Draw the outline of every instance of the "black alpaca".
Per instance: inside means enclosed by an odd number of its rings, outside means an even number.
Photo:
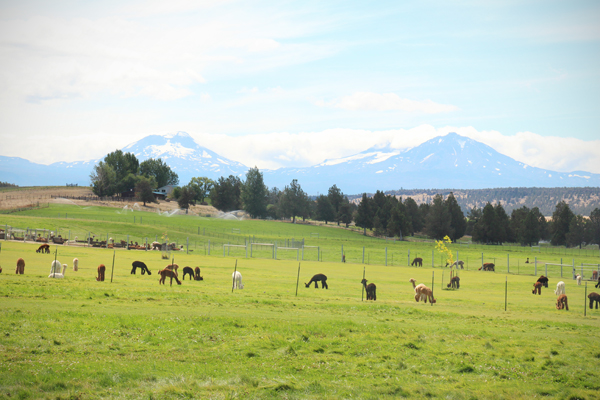
[[[541,282],[545,288],[548,288],[548,278],[543,275],[538,278],[537,282]]]
[[[194,269],[195,274],[194,279],[198,281],[203,280],[203,278],[200,274],[200,272],[201,274],[199,266]]]
[[[146,272],[148,275],[152,275],[150,271],[144,263],[140,261],[135,261],[132,263],[132,267],[131,274],[136,274],[137,267],[141,269],[141,273],[143,276]]]
[[[451,278],[450,282],[447,286],[447,288],[459,289],[460,287],[460,278],[457,276],[455,276]]]
[[[589,306],[590,309],[594,308],[593,307],[594,301],[595,303],[595,308],[598,309],[598,306],[600,302],[600,294],[596,293],[597,292],[593,292],[589,294],[588,297],[590,301]]]
[[[308,288],[313,281],[315,284],[315,288],[318,288],[318,282],[320,281],[322,284],[322,288],[328,289],[328,286],[326,282],[328,277],[323,274],[315,274],[308,283],[305,283],[305,287]]]
[[[595,288],[599,288],[600,286],[600,275],[598,278],[598,282],[595,286]]]
[[[188,275],[190,276],[190,280],[195,280],[195,276],[194,271],[191,267],[187,266],[183,268],[183,276],[182,280],[185,280],[186,275]]]
[[[367,300],[371,300],[375,301],[376,299],[376,286],[373,282],[367,285],[367,280],[363,279],[361,282],[363,285],[367,293]]]
[[[417,266],[421,267],[423,266],[423,262],[422,258],[416,257],[418,258],[414,258],[413,263],[412,261],[411,266]]]

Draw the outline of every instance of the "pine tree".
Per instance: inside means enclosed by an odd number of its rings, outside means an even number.
[[[464,236],[466,229],[467,222],[464,215],[461,209],[452,192],[448,196],[445,202],[445,205],[450,215],[451,219],[450,225],[451,229],[451,233],[449,236],[454,243],[459,239]]]
[[[363,228],[363,234],[366,235],[366,229],[373,229],[373,212],[371,204],[371,200],[367,197],[366,193],[363,193],[361,201],[359,204],[355,221],[356,226]]]
[[[246,181],[243,183],[241,193],[241,200],[245,211],[253,218],[265,218],[267,213],[268,189],[264,184],[263,175],[256,166],[249,169],[246,174]]]
[[[433,239],[440,240],[446,236],[450,236],[452,228],[451,227],[451,216],[441,196],[439,194],[434,197],[433,202],[429,209],[427,217],[425,229],[428,236]]]
[[[552,231],[551,244],[555,246],[566,245],[566,236],[569,231],[571,220],[575,217],[573,212],[570,210],[569,206],[566,202],[562,201],[557,204],[552,216],[551,233]]]
[[[326,225],[328,221],[334,221],[336,217],[335,210],[328,197],[329,196],[321,195],[316,199],[316,219],[325,222]]]

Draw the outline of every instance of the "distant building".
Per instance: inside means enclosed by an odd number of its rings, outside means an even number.
[[[120,193],[122,194],[120,194],[122,198],[131,198],[135,197],[135,191],[133,188],[126,191]]]
[[[154,194],[156,199],[159,200],[165,200],[168,196],[177,186],[175,185],[166,185],[153,191],[153,195]]]

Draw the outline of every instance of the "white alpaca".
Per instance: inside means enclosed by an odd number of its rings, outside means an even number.
[[[575,278],[576,278],[578,286],[579,285],[581,285],[582,278],[581,275],[577,274]]]
[[[565,283],[562,281],[561,281],[557,283],[557,285],[556,289],[554,292],[556,296],[563,294],[565,294]]]
[[[67,264],[62,264],[57,260],[56,260],[52,262],[51,267],[51,272],[48,278],[53,278],[60,279],[64,278],[67,267]],[[62,266],[62,270],[61,272],[61,268]]]
[[[244,287],[243,283],[242,282],[242,276],[240,272],[239,271],[235,271],[232,275],[233,283],[233,288],[236,289],[243,289]]]
[[[77,272],[78,270],[78,258],[74,258],[73,261],[73,271]]]

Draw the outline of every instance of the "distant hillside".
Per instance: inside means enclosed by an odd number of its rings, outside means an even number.
[[[600,208],[600,187],[547,188],[535,188],[511,188],[477,189],[468,190],[460,189],[404,190],[388,191],[384,193],[404,197],[411,197],[419,204],[432,202],[435,195],[440,194],[446,197],[450,192],[454,194],[465,215],[474,207],[481,208],[485,206],[488,201],[493,204],[500,202],[509,215],[515,209],[525,206],[529,208],[538,207],[543,215],[551,217],[557,203],[563,200],[569,204],[572,211],[576,214],[588,216],[596,208]],[[349,196],[349,200],[360,201],[361,196]]]

